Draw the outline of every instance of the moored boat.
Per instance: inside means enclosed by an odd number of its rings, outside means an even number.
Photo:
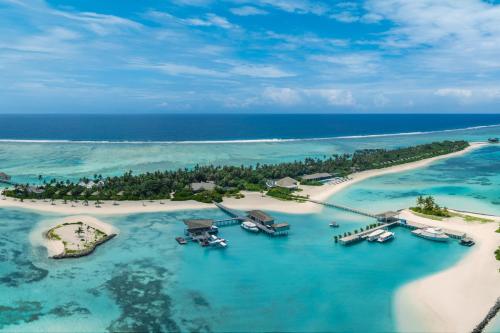
[[[374,241],[378,239],[385,231],[386,230],[381,229],[377,229],[379,230],[376,230],[367,235],[366,239],[369,241]]]
[[[245,222],[241,223],[241,227],[246,230],[252,232],[259,232],[259,230],[256,224],[252,222],[248,221],[243,221]]]
[[[187,242],[185,238],[181,237],[176,237],[175,239],[180,245],[184,245],[188,243]]]
[[[328,225],[332,228],[336,228],[339,227],[338,223],[334,221],[333,221]]]
[[[393,239],[395,234],[394,233],[389,231],[385,231],[377,238],[377,242],[378,242],[382,243],[390,240]]]
[[[474,245],[476,243],[470,238],[466,237],[462,239],[461,239],[459,244],[464,246],[468,246],[469,247]]]
[[[438,228],[429,227],[427,228],[417,229],[412,231],[412,235],[413,234],[419,237],[435,241],[444,242],[448,241],[450,237],[444,233],[442,229]]]

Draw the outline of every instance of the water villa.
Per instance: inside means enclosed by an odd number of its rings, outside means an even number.
[[[399,220],[398,215],[399,217],[399,212],[392,211],[389,211],[376,215],[378,221],[387,223],[394,222],[398,221]]]
[[[214,225],[214,220],[210,219],[189,219],[184,221],[185,226],[186,224],[185,235],[187,236],[192,240],[198,243],[203,246],[208,246],[212,235],[218,234],[218,227]]]
[[[274,218],[264,212],[260,210],[254,210],[247,212],[247,218],[253,222],[254,222],[257,227],[262,231],[263,231],[269,235],[276,236],[284,235],[288,234],[290,227],[288,223],[275,223]]]

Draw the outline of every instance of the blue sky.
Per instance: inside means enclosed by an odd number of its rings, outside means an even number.
[[[415,112],[499,112],[500,99],[500,5],[494,1],[464,0],[377,0],[355,1],[265,0],[171,0],[0,0],[0,112],[164,112]]]

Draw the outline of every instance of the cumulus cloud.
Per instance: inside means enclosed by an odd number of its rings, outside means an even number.
[[[325,88],[309,89],[283,87],[268,87],[264,90],[263,95],[264,99],[273,103],[290,106],[301,104],[307,104],[316,105],[326,102],[327,105],[336,106],[354,106],[356,103],[351,91],[342,89]]]
[[[264,89],[263,95],[264,99],[280,105],[290,106],[298,104],[303,101],[300,92],[294,89],[289,88],[268,87]]]

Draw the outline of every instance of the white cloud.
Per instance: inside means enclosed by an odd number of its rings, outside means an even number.
[[[380,60],[377,54],[370,53],[348,53],[350,54],[328,55],[324,55],[312,56],[311,60],[320,62],[324,62],[336,65],[343,68],[348,71],[352,73],[359,74],[371,74],[377,72],[379,65]]]
[[[310,89],[305,91],[306,94],[312,97],[319,97],[325,100],[329,105],[342,106],[354,106],[356,103],[351,91],[347,90],[339,89]]]
[[[307,14],[323,15],[329,11],[329,7],[324,4],[316,1],[302,0],[257,0],[257,2],[261,4],[270,6],[290,13]]]
[[[268,12],[262,9],[251,6],[242,6],[244,7],[231,8],[230,10],[234,15],[243,16],[261,15],[265,15],[269,13]]]
[[[355,106],[356,102],[351,91],[342,89],[324,88],[305,89],[301,88],[277,87],[268,87],[264,90],[263,95],[264,99],[273,103],[281,105],[292,106],[301,104],[320,105],[325,103],[332,106]]]
[[[299,104],[302,100],[300,92],[296,90],[291,88],[266,87],[263,93],[263,96],[265,99],[277,104],[282,105],[289,106]]]
[[[442,88],[435,91],[435,95],[442,96],[449,96],[461,98],[468,98],[472,96],[472,90],[468,89],[458,88]]]
[[[360,20],[360,17],[357,16],[348,11],[343,11],[341,12],[330,15],[330,17],[338,21],[345,23],[351,23],[356,22]]]
[[[257,78],[282,78],[294,76],[295,74],[287,72],[273,66],[269,65],[262,65],[242,64],[238,64],[233,67],[229,72],[233,74],[247,76]]]
[[[208,13],[204,19],[200,18],[192,18],[183,20],[189,25],[210,27],[212,26],[219,27],[225,29],[232,29],[238,27],[236,26],[231,23],[225,18],[212,13]]]

